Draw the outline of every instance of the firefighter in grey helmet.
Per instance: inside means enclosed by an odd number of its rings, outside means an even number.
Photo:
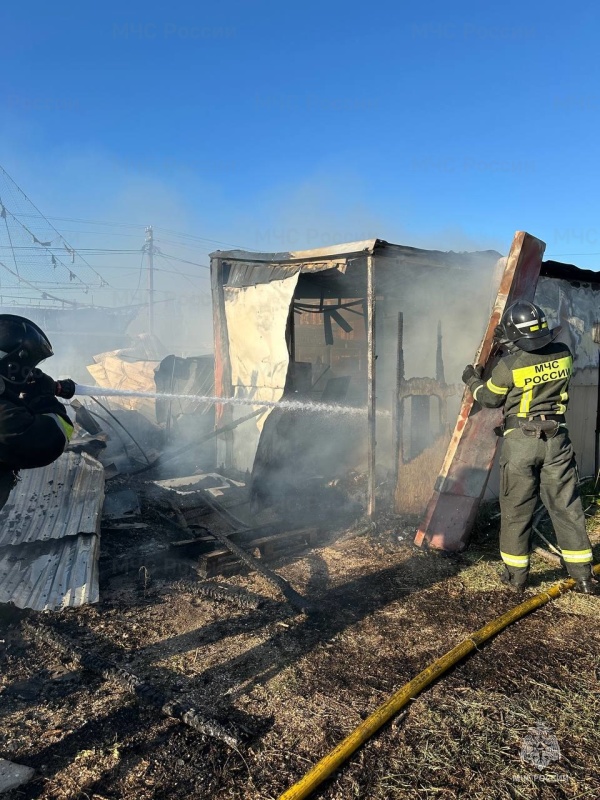
[[[578,477],[574,452],[566,426],[565,415],[569,398],[568,390],[573,367],[573,355],[567,345],[556,341],[560,328],[550,329],[544,312],[538,305],[520,300],[506,308],[496,332],[496,339],[507,351],[494,368],[488,380],[482,378],[483,368],[468,365],[461,376],[477,402],[486,407],[504,407],[503,438],[500,461],[501,484],[500,491],[501,520],[500,553],[504,564],[503,583],[516,592],[522,592],[528,579],[533,515],[539,498],[548,510],[568,573],[575,581],[575,591],[587,594],[598,594],[592,570],[592,549],[586,530],[584,513],[578,489]]]

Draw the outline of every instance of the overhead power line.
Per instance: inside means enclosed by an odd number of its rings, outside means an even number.
[[[190,275],[182,272],[179,270],[175,269],[170,271],[183,277],[193,286],[197,286],[199,285],[193,282],[192,278],[197,278],[200,276],[194,275]],[[157,250],[157,254],[168,263],[172,265],[172,258]],[[161,271],[157,270],[155,267],[155,271]]]
[[[41,294],[43,299],[49,299],[72,306],[79,306],[82,304],[59,297],[58,297],[37,287],[9,268],[9,267],[0,260],[0,267],[4,268],[8,272],[18,278],[19,283],[24,284],[28,286],[35,291]]]
[[[45,217],[39,213],[41,218],[57,221],[75,222],[85,224],[89,224],[105,226],[138,228],[145,229],[146,225],[142,223],[122,222],[87,219],[57,216]],[[216,244],[221,244],[238,249],[253,250],[238,244],[210,238],[173,230],[159,226],[154,226],[154,231],[163,231],[168,234],[191,240],[205,242],[210,242]],[[134,236],[138,234],[121,234]]]
[[[42,213],[33,202],[26,194],[16,183],[3,167],[0,166],[0,171],[4,179],[4,185],[3,190],[8,190],[9,193],[16,201],[19,195],[35,210],[41,219],[45,221],[55,234],[61,239],[64,244],[66,249],[71,253],[77,252],[64,238],[62,235]],[[88,268],[103,282],[102,276],[97,272],[81,257],[84,264]],[[20,220],[16,220],[24,227],[27,227]],[[18,210],[18,203],[15,202],[15,210]],[[0,192],[0,199],[1,201],[3,192]],[[35,238],[34,234],[28,231]]]

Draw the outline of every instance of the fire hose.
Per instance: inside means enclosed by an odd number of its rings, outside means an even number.
[[[485,642],[513,623],[572,589],[575,584],[574,579],[567,579],[530,598],[488,623],[431,664],[396,692],[359,725],[329,753],[324,757],[299,781],[281,795],[278,800],[302,800],[312,794],[320,784],[334,772],[363,744],[425,688]],[[593,567],[594,574],[600,577],[600,564]]]

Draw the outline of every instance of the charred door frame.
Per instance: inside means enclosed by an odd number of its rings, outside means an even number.
[[[367,362],[368,482],[368,493],[367,510],[370,517],[374,517],[375,509],[376,424],[376,391],[375,282],[375,264],[373,252],[363,251],[359,253],[341,255],[336,264],[343,262],[347,265],[357,258],[366,259],[366,303]],[[213,254],[211,258],[211,285],[213,300],[213,323],[215,358],[215,396],[228,398],[233,396],[231,365],[229,357],[229,341],[225,311],[225,299],[224,290],[228,262]],[[233,422],[233,406],[218,403],[215,412],[215,428],[224,427]],[[295,361],[295,320],[292,300],[286,335],[291,364]],[[233,431],[221,433],[225,443],[225,456],[223,465],[227,470],[233,459],[232,447],[233,441]],[[307,269],[306,274],[310,274],[313,270]],[[319,259],[309,260],[313,263]]]
[[[233,396],[231,365],[229,357],[229,342],[225,311],[224,288],[224,264],[220,258],[211,258],[211,282],[212,296],[218,301],[213,303],[213,319],[215,370],[215,396],[228,398]],[[233,408],[230,404],[216,404],[215,411],[215,429],[225,427],[233,422]],[[225,443],[225,450],[224,467],[229,467],[232,463],[233,430],[229,430],[220,434]],[[216,464],[217,468],[223,465]]]

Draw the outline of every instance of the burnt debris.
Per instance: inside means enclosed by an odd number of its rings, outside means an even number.
[[[49,625],[32,623],[26,620],[22,623],[25,631],[33,638],[52,647],[63,655],[67,656],[80,664],[82,668],[100,675],[107,680],[115,680],[131,692],[142,702],[159,710],[166,716],[177,719],[202,734],[222,741],[230,747],[238,747],[239,737],[189,704],[173,699],[156,687],[146,682],[131,672],[96,653],[81,651],[65,636]]]

